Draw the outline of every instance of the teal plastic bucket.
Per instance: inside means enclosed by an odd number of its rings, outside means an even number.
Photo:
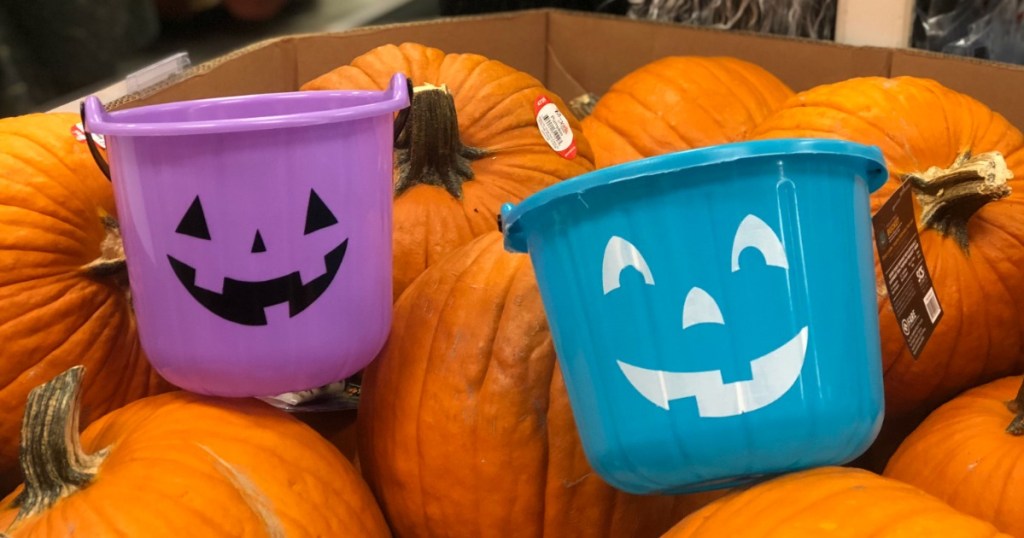
[[[554,185],[501,212],[507,250],[530,253],[584,450],[593,468],[610,484],[632,493],[675,493],[729,487],[790,471],[846,463],[863,453],[877,435],[883,416],[883,393],[869,196],[888,179],[884,158],[878,148],[835,140],[788,139],[730,144],[670,154],[606,168]]]

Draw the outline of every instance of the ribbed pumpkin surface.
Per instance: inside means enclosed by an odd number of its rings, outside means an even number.
[[[87,454],[109,447],[109,452],[90,485],[58,501],[52,508],[19,524],[9,535],[13,538],[38,538],[64,536],[101,537],[125,536],[155,538],[191,536],[209,538],[352,537],[384,537],[390,535],[375,501],[356,470],[331,444],[301,422],[257,400],[206,398],[181,391],[139,400],[100,419],[82,433],[82,447]],[[7,528],[17,511],[11,509],[12,493],[2,504],[0,528]]]
[[[397,303],[391,340],[376,361],[366,370],[358,419],[361,467],[397,536],[498,537],[655,537],[686,514],[723,493],[673,497],[628,495],[608,486],[590,468],[583,453],[554,351],[537,285],[528,256],[505,253],[500,232],[485,234],[443,259],[417,279]]]
[[[671,152],[743,140],[752,128],[780,106],[794,92],[773,75],[758,65],[735,58],[723,57],[670,56],[653,61],[629,73],[615,83],[601,96],[590,115],[581,122],[583,131],[593,148],[598,168]]]
[[[100,216],[115,214],[111,184],[98,169],[85,144],[76,140],[70,129],[79,119],[73,114],[37,114],[0,120],[0,340],[0,490],[6,492],[20,481],[17,465],[19,430],[27,394],[35,386],[76,364],[85,365],[91,373],[84,386],[83,423],[87,423],[132,400],[169,388],[150,368],[139,346],[134,317],[122,282],[101,275],[91,276],[83,267],[100,257],[107,232]]]
[[[991,522],[1005,532],[1024,537],[1024,436],[1013,436],[1005,430],[1014,417],[1005,403],[1014,399],[1021,386],[1022,378],[1018,376],[1004,378],[970,390],[937,409],[907,438],[889,462],[884,475],[916,486],[940,498],[959,510]]]
[[[858,469],[829,467],[784,476],[720,499],[689,516],[667,533],[663,538],[716,538],[733,537],[756,538],[817,538],[826,536],[840,538],[908,538],[941,537],[973,538],[1008,537],[986,522],[958,512],[941,501],[911,486]]]

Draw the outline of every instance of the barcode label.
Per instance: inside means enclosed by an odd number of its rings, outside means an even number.
[[[934,287],[930,287],[924,298],[924,304],[929,317],[933,324],[941,312],[941,308],[935,294]]]
[[[872,218],[875,240],[890,307],[912,355],[917,360],[944,315],[936,294],[920,242],[913,203],[912,182],[907,181],[902,183],[893,195],[883,204]],[[920,315],[923,309],[927,315]]]
[[[569,122],[559,109],[557,105],[542,94],[534,103],[536,122],[540,133],[549,146],[556,152],[567,159],[571,159],[576,156],[577,150]]]
[[[547,128],[545,132],[546,134],[545,138],[548,138],[553,141],[553,145],[556,149],[563,144],[564,137],[562,131],[552,118],[551,116],[542,116],[542,120],[545,124]]]

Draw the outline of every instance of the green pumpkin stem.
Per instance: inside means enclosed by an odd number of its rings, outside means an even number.
[[[1016,436],[1020,436],[1024,435],[1024,381],[1022,384],[1014,400],[1007,402],[1007,406],[1011,412],[1015,414],[1014,418],[1008,426],[1006,431],[1012,435]]]
[[[456,199],[462,199],[462,184],[474,178],[471,162],[488,154],[484,150],[464,145],[459,135],[458,119],[453,98],[445,86],[427,84],[414,89],[408,118],[396,138],[395,147],[398,169],[394,189],[396,197],[415,185],[430,185],[443,187]]]
[[[954,238],[964,251],[968,251],[969,241],[967,227],[969,219],[986,204],[1006,197],[1012,192],[1008,182],[1013,176],[1000,152],[988,152],[973,156],[968,151],[957,158],[953,165],[946,170],[935,166],[921,174],[905,174],[902,180],[911,182],[921,209],[921,222],[924,227]]]
[[[108,450],[104,450],[87,456],[81,448],[79,432],[79,419],[81,383],[85,367],[75,366],[44,384],[33,389],[28,396],[21,433],[20,462],[25,478],[24,488],[12,503],[19,509],[9,531],[25,519],[46,511],[60,499],[88,485],[95,475]]]

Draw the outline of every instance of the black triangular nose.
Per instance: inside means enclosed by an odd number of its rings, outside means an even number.
[[[251,252],[254,253],[264,252],[267,250],[265,244],[261,235],[257,229],[251,249]]]

